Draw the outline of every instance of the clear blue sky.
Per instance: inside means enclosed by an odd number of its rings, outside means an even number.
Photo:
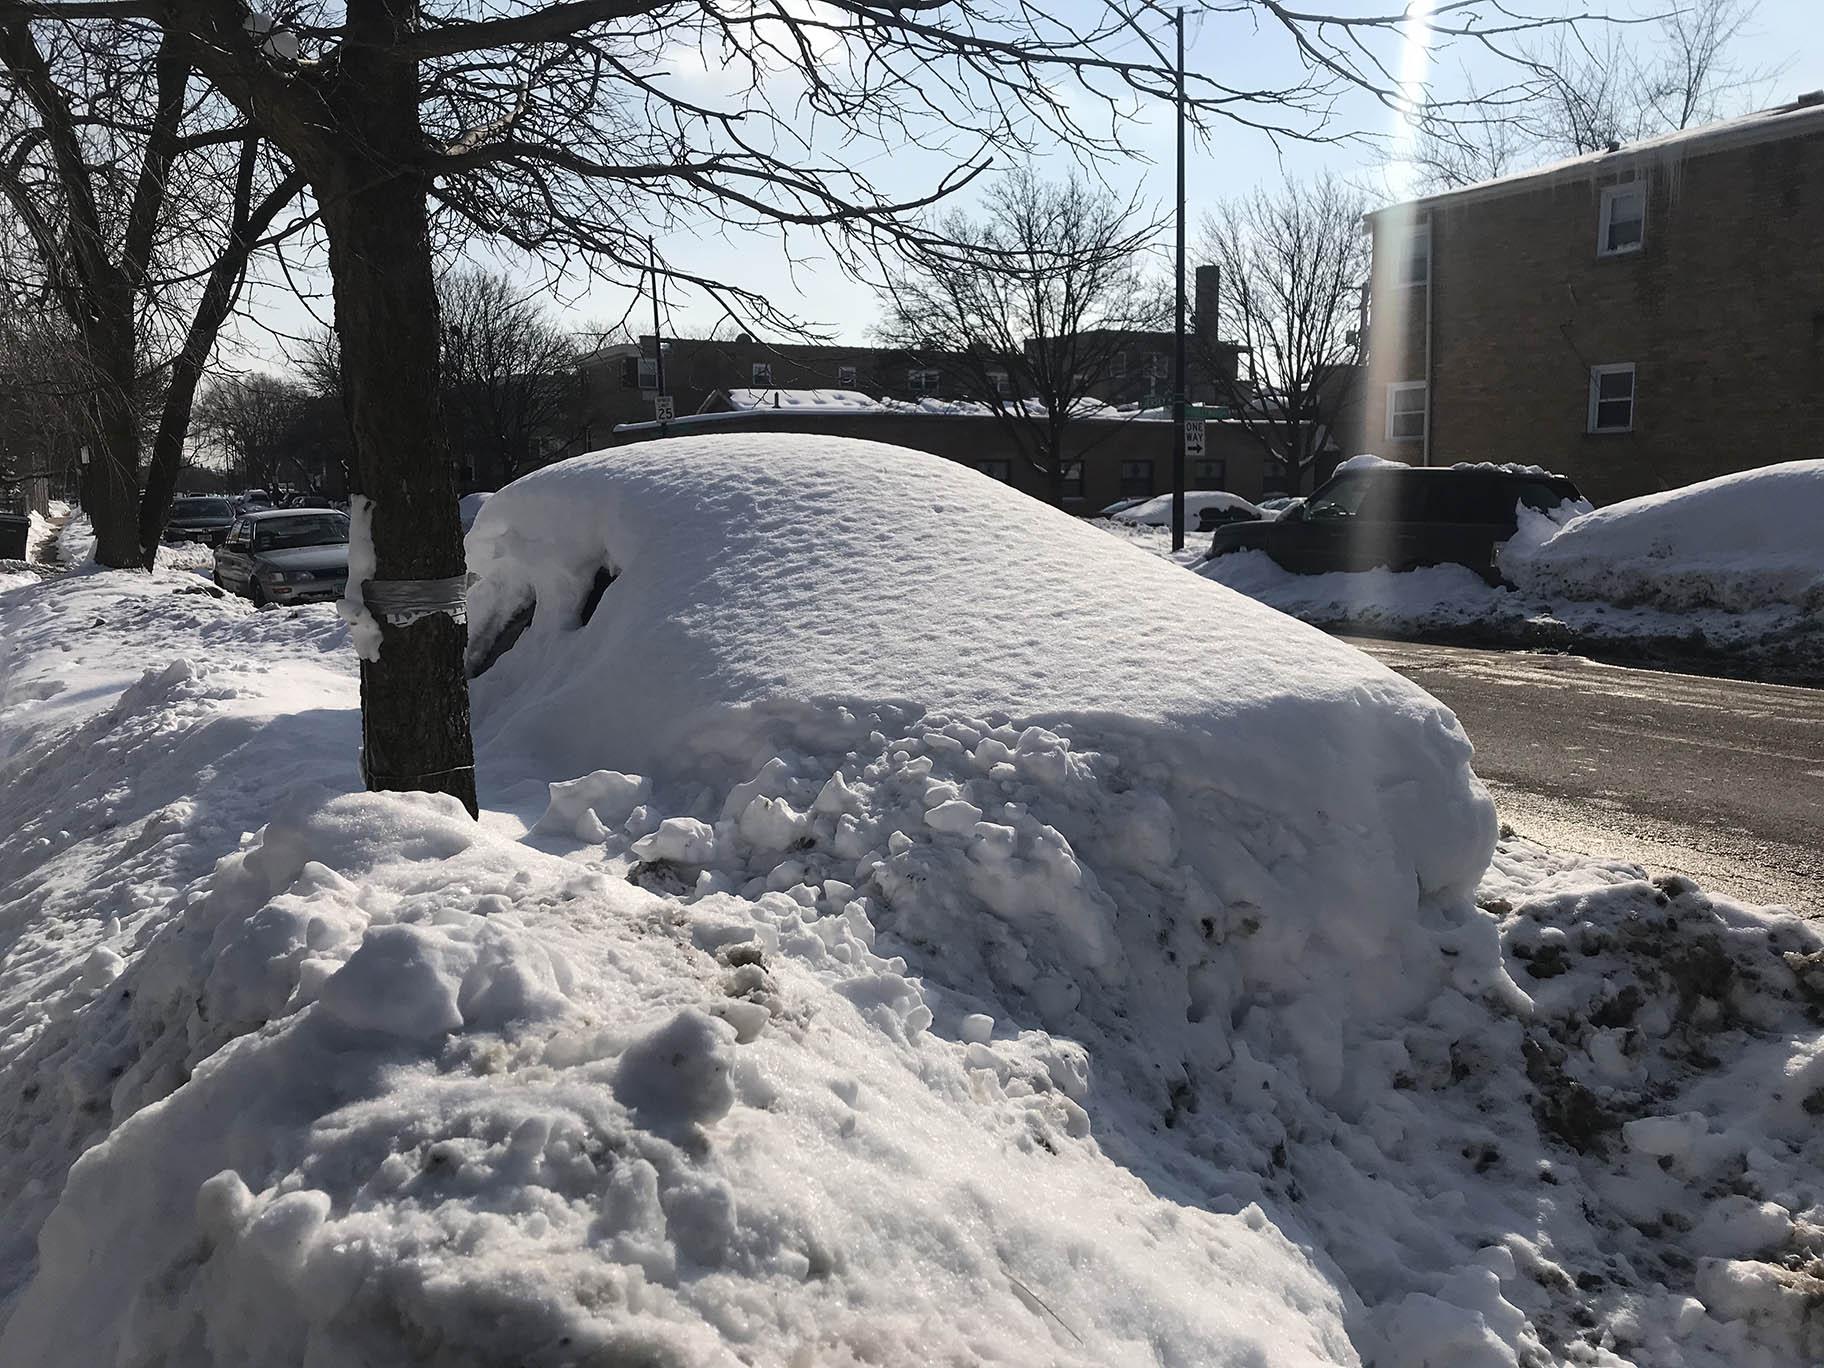
[[[864,341],[878,309],[873,292],[820,257],[817,242],[808,235],[792,238],[790,256],[777,234],[736,237],[704,229],[661,238],[662,249],[678,266],[761,290],[786,309],[851,341]],[[1262,133],[1218,120],[1206,142],[1193,139],[1187,163],[1191,222],[1225,195],[1326,170],[1382,178],[1387,145],[1317,145],[1270,138]],[[1740,66],[1775,72],[1758,104],[1780,104],[1802,91],[1824,88],[1824,0],[1762,0],[1751,26],[1732,54]],[[1286,43],[1244,16],[1202,16],[1187,29],[1188,66],[1228,81],[1260,85],[1296,78]],[[1096,171],[1118,189],[1134,188],[1163,206],[1172,192],[1173,137],[1169,106],[1162,106],[1128,129],[1126,138],[1136,157],[1102,165]],[[574,280],[550,296],[553,309],[574,325],[620,317],[634,301],[625,288]],[[936,163],[930,158],[877,154],[870,167],[888,193],[917,194],[929,186]],[[1364,97],[1338,107],[1334,129],[1391,138],[1398,122],[1388,111]],[[705,330],[718,323],[720,309],[675,290],[667,298],[666,328]],[[1464,62],[1484,85],[1498,74],[1472,52],[1446,52],[1430,76],[1440,97],[1458,89]],[[283,331],[307,330],[312,320],[301,307],[271,290],[261,292],[260,305]],[[229,353],[256,364],[276,361],[276,345],[244,327]],[[1588,10],[1621,19],[1654,11],[1654,0],[1594,0]],[[1330,0],[1330,7],[1369,13],[1387,13],[1388,0]],[[682,77],[712,93],[721,74],[711,69]],[[650,329],[650,305],[640,304],[632,318],[639,329]],[[1539,9],[1572,8],[1565,0],[1536,0]],[[1069,169],[1063,158],[1053,158],[1058,175]],[[1084,0],[1061,0],[1061,13]],[[1127,45],[1136,57],[1142,51],[1136,38]],[[1385,54],[1397,64],[1397,48]]]

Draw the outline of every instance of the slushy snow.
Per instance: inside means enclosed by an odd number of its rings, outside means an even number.
[[[1820,1009],[1824,940],[1809,925],[1498,837],[1455,719],[1418,689],[1341,644],[938,459],[841,439],[740,436],[627,448],[541,470],[490,499],[469,541],[481,823],[441,797],[357,793],[354,652],[328,606],[256,612],[187,576],[86,573],[0,592],[0,1207],[0,1362],[652,1364],[1786,1365],[1818,1356]]]

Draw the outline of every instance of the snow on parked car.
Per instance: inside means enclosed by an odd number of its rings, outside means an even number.
[[[1677,610],[1710,609],[1737,612],[1784,606],[1815,612],[1824,602],[1824,459],[1761,467],[1606,506],[1557,527],[1538,525],[1504,549],[1501,568],[1521,589],[1545,597]]]
[[[873,444],[784,435],[679,440],[564,462],[511,485],[484,508],[469,543],[482,822],[440,797],[352,793],[356,682],[346,633],[326,607],[263,615],[185,576],[88,574],[0,592],[0,926],[0,1207],[0,1362],[74,1366],[146,1355],[220,1363],[404,1363],[1461,1365],[1793,1362],[1812,1330],[1796,1268],[1814,1228],[1821,1143],[1804,1106],[1821,1065],[1803,1020],[1823,939],[1801,924],[1502,842],[1451,714],[1358,653],[951,464]]]
[[[1188,491],[1184,497],[1186,526],[1190,529],[1207,531],[1222,522],[1257,520],[1263,517],[1262,509],[1240,496],[1224,491]],[[1113,520],[1134,525],[1169,526],[1172,519],[1172,495],[1167,494],[1144,500],[1108,514]]]

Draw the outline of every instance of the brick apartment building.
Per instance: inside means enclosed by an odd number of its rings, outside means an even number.
[[[1357,448],[1420,465],[1479,459],[1539,463],[1569,475],[1600,503],[1816,453],[1824,422],[1824,91],[1778,108],[1390,207],[1368,217],[1373,244],[1367,387]]]

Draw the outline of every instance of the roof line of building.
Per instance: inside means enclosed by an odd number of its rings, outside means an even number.
[[[978,421],[995,419],[994,413],[934,413],[926,411],[879,408],[835,409],[797,406],[778,408],[762,406],[757,408],[680,415],[662,424],[657,419],[617,424],[610,431],[617,433],[656,430],[662,426],[670,427],[703,425],[759,417],[786,419],[813,417],[833,419],[857,418],[878,420],[899,419],[942,421],[972,420]],[[1072,422],[1112,423],[1116,422],[1171,423],[1173,418],[1129,413],[1079,415]],[[1203,419],[1214,426],[1245,426],[1245,420],[1235,418],[1221,419]]]
[[[1368,213],[1366,220],[1407,213],[1445,203],[1464,204],[1502,197],[1553,183],[1569,183],[1636,167],[1642,162],[1681,159],[1769,141],[1824,132],[1824,90],[1809,93],[1788,104],[1693,129],[1684,129],[1600,152],[1585,154],[1546,166],[1407,200]]]

